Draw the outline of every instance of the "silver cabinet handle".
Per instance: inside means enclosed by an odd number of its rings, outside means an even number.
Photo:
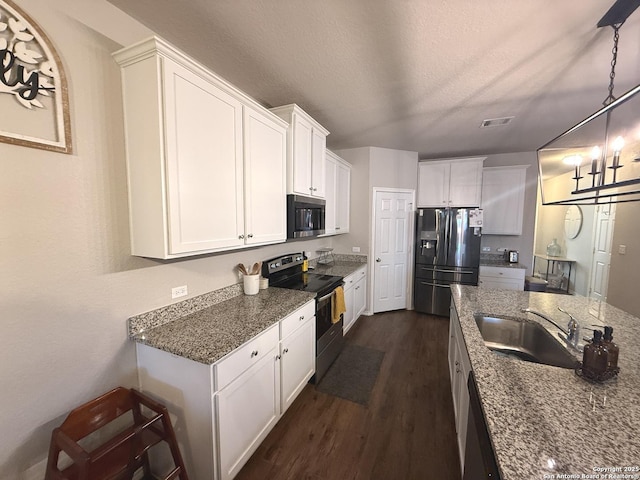
[[[253,238],[253,236],[255,235],[251,234],[246,235],[249,237],[247,238]]]
[[[289,349],[288,351],[288,348],[285,348],[283,351],[283,355],[287,353],[288,353]]]
[[[251,352],[251,358],[252,358],[258,355],[258,350],[255,350]]]
[[[305,316],[303,315],[302,314],[299,318],[299,322],[300,321],[304,320]]]
[[[361,286],[356,286],[355,288],[357,291],[360,287]]]
[[[341,228],[336,226],[335,229],[337,230],[341,230],[339,229]]]
[[[243,239],[246,237],[242,234],[238,236],[239,239]]]
[[[376,258],[376,262],[381,262],[382,261],[381,258]]]
[[[281,359],[281,356],[280,355],[276,355],[275,360],[277,361]]]
[[[317,191],[317,188],[313,188],[313,191]]]
[[[310,186],[309,189],[311,191],[313,191],[313,187]]]

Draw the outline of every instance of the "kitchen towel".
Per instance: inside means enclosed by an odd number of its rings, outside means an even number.
[[[346,308],[344,296],[344,290],[342,286],[338,286],[334,291],[335,295],[334,301],[332,304],[332,322],[333,324],[337,323],[340,319],[341,314],[346,313]]]

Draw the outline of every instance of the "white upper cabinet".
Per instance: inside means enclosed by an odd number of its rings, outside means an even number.
[[[350,190],[351,166],[347,163],[343,161],[337,163],[336,172],[336,234],[343,234],[349,232],[350,218]]]
[[[418,207],[479,207],[481,202],[482,172],[483,161],[487,157],[468,158],[441,160],[420,162],[418,168]]]
[[[483,234],[509,235],[521,235],[522,231],[525,189],[526,183],[526,170],[528,166],[522,166],[488,167],[483,169],[482,192],[483,224]]]
[[[160,39],[154,37],[114,53],[114,57],[121,67],[124,107],[132,255],[166,259],[238,248],[259,243],[271,243],[285,240],[286,197],[285,193],[286,123],[216,76]]]
[[[242,131],[242,106],[239,101],[179,64],[163,59],[165,137],[167,194],[170,255],[242,245],[242,236],[244,228]]]
[[[286,125],[275,122],[270,113],[244,106],[245,203],[246,219],[245,226],[247,245],[274,243],[286,240],[286,170],[285,166],[286,150]]]
[[[326,195],[325,216],[325,235],[334,235],[336,232],[336,226],[337,220],[336,216],[337,196],[337,162],[333,153],[327,150],[326,155],[326,172],[325,191]]]
[[[350,209],[350,180],[351,166],[341,158],[329,150],[326,150],[326,173],[325,192],[326,196],[325,217],[325,234],[329,235],[349,233]]]
[[[287,137],[287,193],[311,196],[325,198],[325,161],[326,138],[329,132],[299,107],[295,103],[271,109],[273,113],[286,121],[289,125]]]

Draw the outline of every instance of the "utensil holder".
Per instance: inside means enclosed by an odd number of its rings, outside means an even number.
[[[254,295],[258,294],[259,290],[259,281],[260,277],[259,273],[254,275],[243,275],[243,286],[245,295]]]

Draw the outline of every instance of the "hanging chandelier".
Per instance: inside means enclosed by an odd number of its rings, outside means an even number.
[[[617,99],[613,94],[620,28],[628,17],[640,4],[640,0],[618,0],[598,23],[598,28],[611,27],[614,33],[608,92],[601,109],[537,150],[543,205],[577,205],[618,203],[640,201],[640,84]]]

